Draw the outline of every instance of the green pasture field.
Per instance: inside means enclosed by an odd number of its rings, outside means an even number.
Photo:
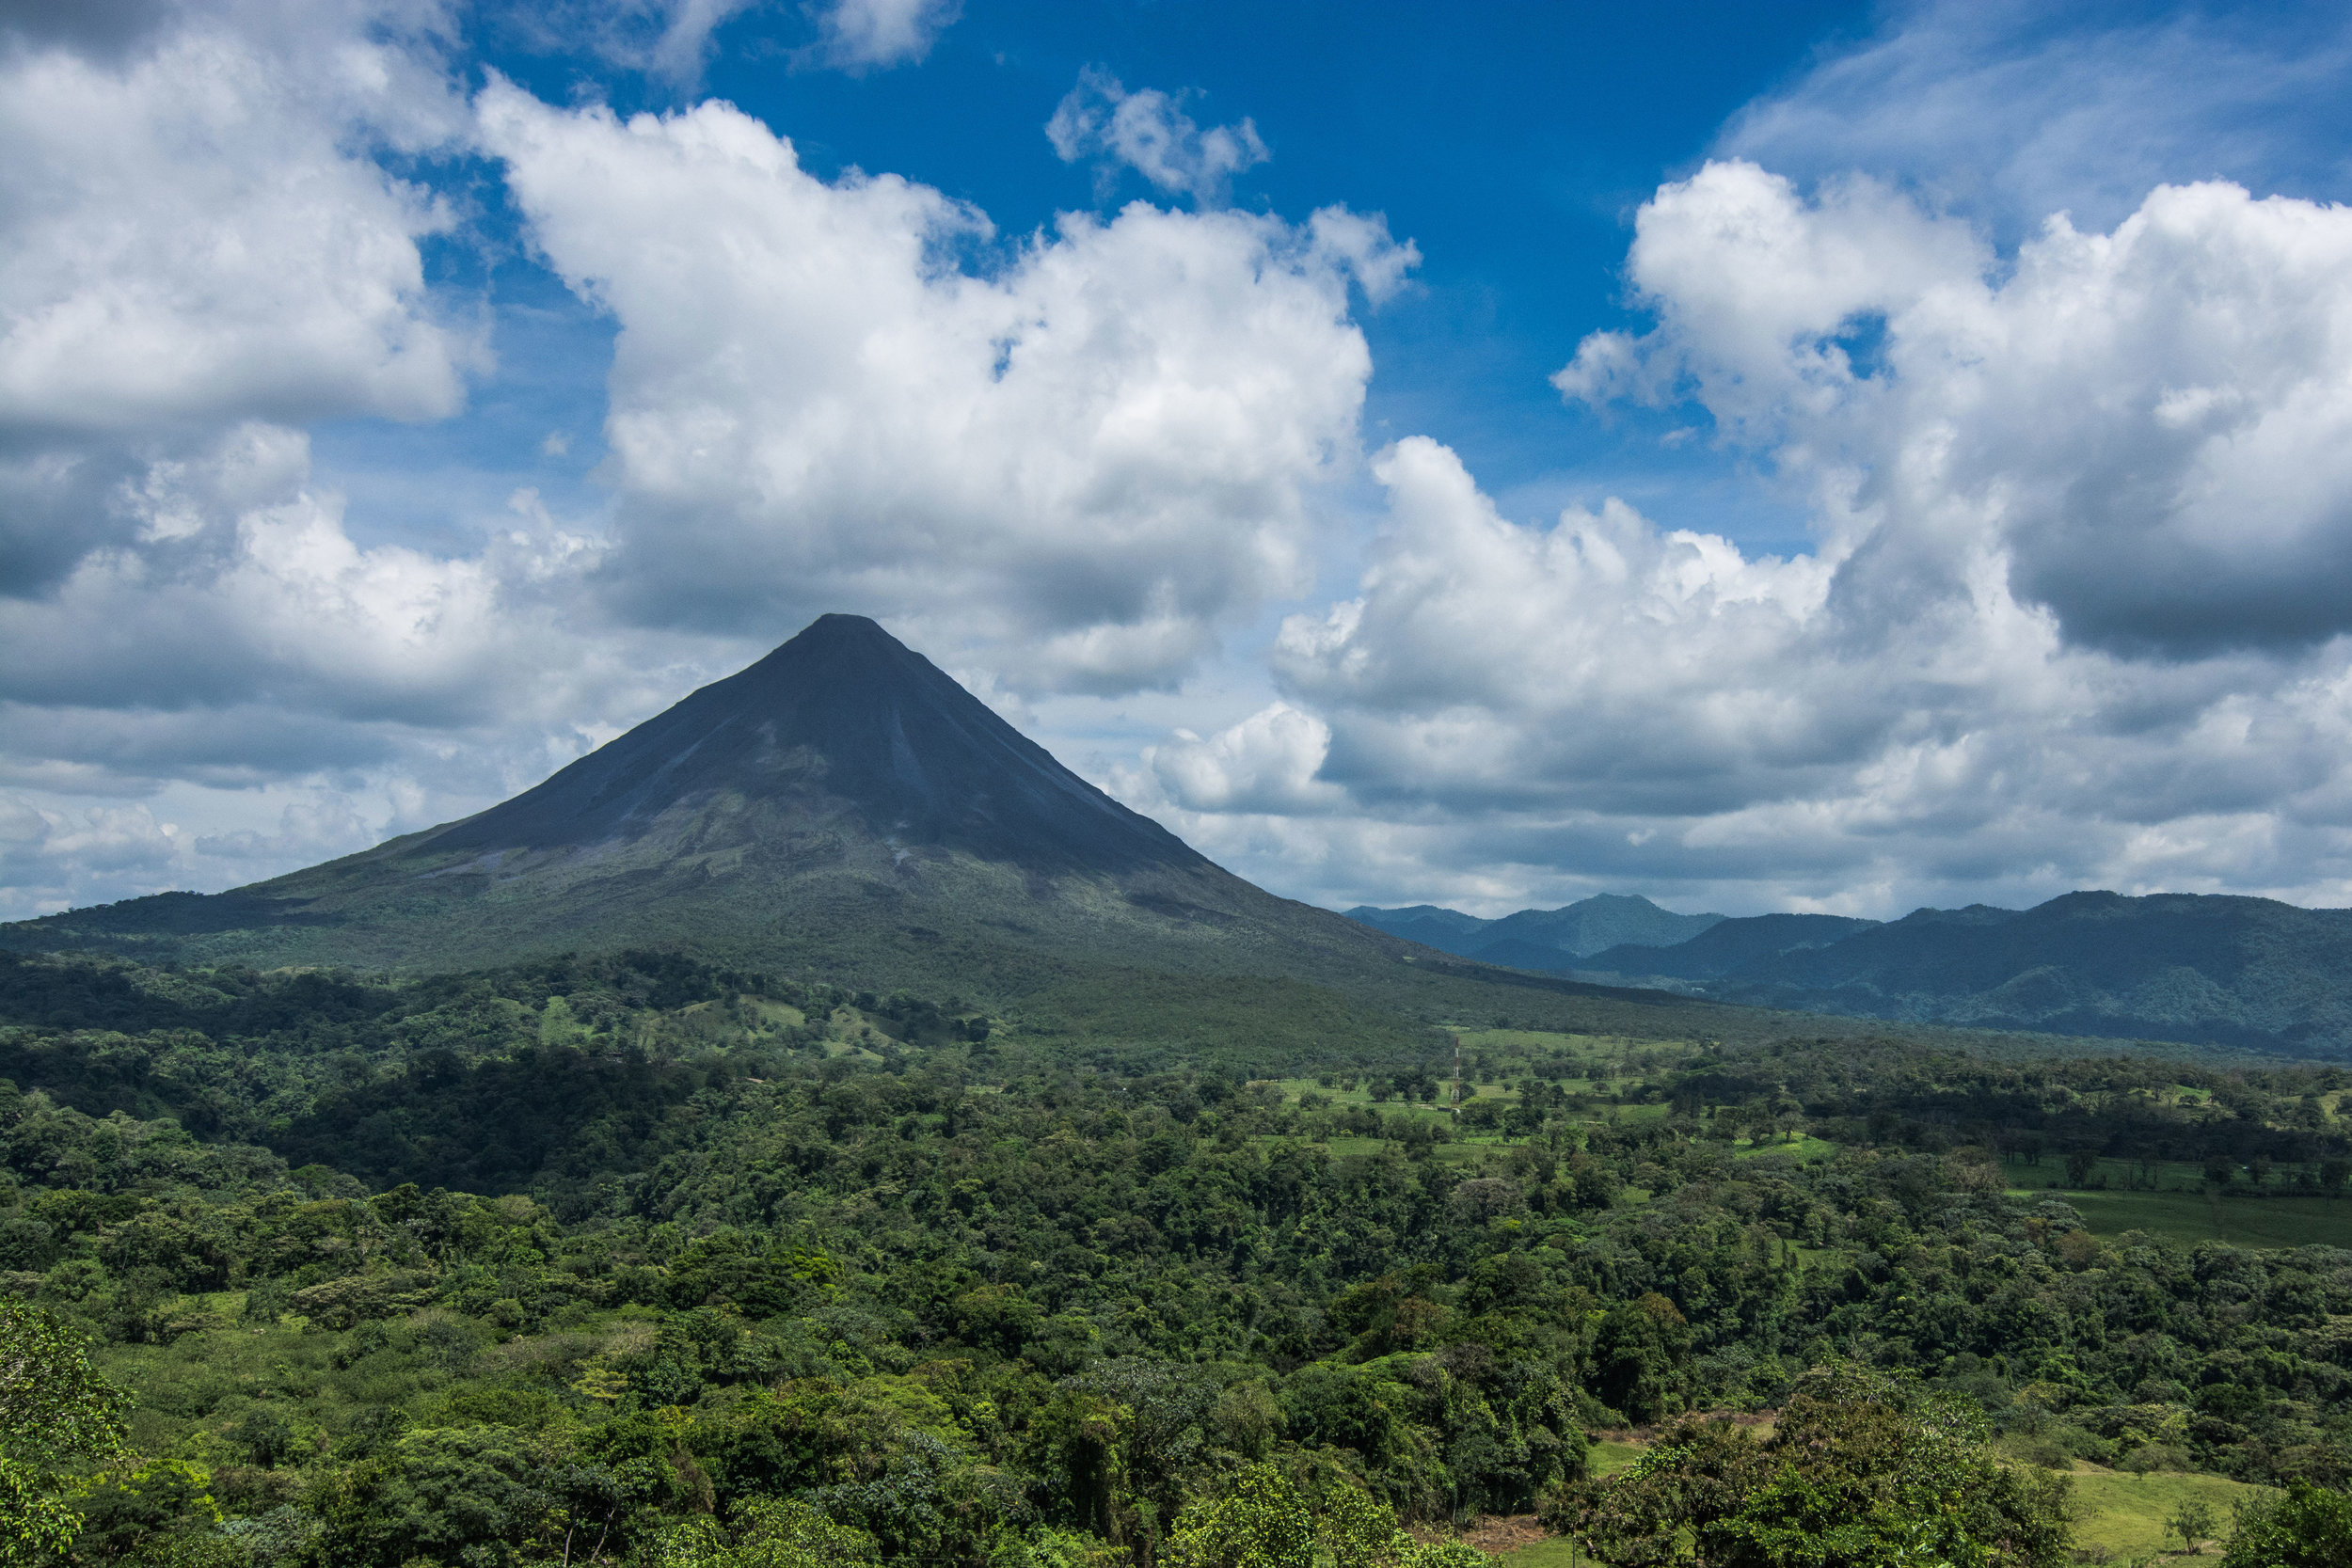
[[[2177,1550],[2177,1544],[2169,1540],[2165,1521],[2185,1499],[2201,1498],[2211,1505],[2217,1516],[2217,1528],[2227,1537],[2233,1504],[2262,1496],[2265,1489],[2217,1476],[2174,1472],[2133,1475],[2095,1468],[2078,1468],[2072,1477],[2076,1512],[2076,1550],[2104,1548],[2120,1560],[2140,1560],[2168,1550]]]
[[[1788,1155],[1802,1162],[1828,1159],[1837,1152],[1839,1146],[1807,1134],[1792,1142],[1771,1141],[1760,1145],[1751,1143],[1735,1146],[1734,1158],[1749,1158],[1769,1154]]]
[[[2056,1197],[2075,1208],[2093,1235],[2108,1240],[2134,1229],[2185,1245],[2212,1240],[2248,1248],[2273,1248],[2314,1244],[2352,1248],[2352,1201],[2303,1196],[2263,1198],[2178,1191],[2141,1192],[2024,1190],[2012,1196]]]
[[[2202,1164],[2181,1161],[2140,1163],[2103,1157],[2096,1161],[2087,1180],[2079,1187],[2067,1180],[2061,1161],[2047,1155],[2038,1166],[2012,1160],[2004,1163],[2003,1167],[2019,1187],[2026,1189],[2079,1190],[2148,1190],[2152,1178],[2153,1190],[2201,1191],[2204,1184]],[[2283,1182],[2292,1180],[2294,1166],[2275,1174],[2266,1185],[2270,1191],[2283,1191]],[[2235,1185],[2244,1191],[2242,1172]]]
[[[2264,1489],[2218,1476],[2176,1471],[2136,1475],[2079,1464],[2071,1476],[2076,1511],[2076,1549],[2106,1552],[2121,1561],[2143,1560],[2175,1544],[2168,1541],[2165,1521],[2185,1499],[2201,1498],[2213,1507],[2219,1528],[2226,1535],[2233,1504],[2262,1496]],[[1571,1568],[1569,1542],[1553,1537],[1502,1556],[1507,1568]],[[1604,1438],[1590,1449],[1591,1474],[1603,1479],[1626,1469],[1647,1449],[1646,1444]],[[1574,1568],[1583,1568],[1595,1560],[1580,1553]]]
[[[1512,1568],[1598,1568],[1594,1560],[1568,1539],[1561,1537],[1548,1537],[1524,1547],[1501,1555],[1496,1560]]]
[[[1607,1478],[1629,1467],[1646,1451],[1647,1444],[1607,1439],[1593,1443],[1588,1451],[1591,1473],[1595,1478]]]

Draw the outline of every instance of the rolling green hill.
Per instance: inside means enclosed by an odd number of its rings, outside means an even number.
[[[1571,960],[1623,944],[1643,943],[1664,946],[1686,942],[1725,919],[1717,913],[1677,914],[1639,896],[1602,894],[1553,910],[1525,910],[1488,921],[1428,904],[1390,911],[1363,905],[1346,911],[1350,920],[1450,953],[1513,967],[1538,970],[1564,970]]]
[[[2137,897],[2090,891],[2067,895],[2029,910],[1925,910],[1826,944],[1784,950],[1731,968],[1700,988],[1704,994],[1729,1000],[1979,1027],[2204,1042],[2300,1053],[2343,1054],[2352,1050],[2352,910],[2306,910],[2269,899],[2169,894]]]
[[[1963,910],[1922,909],[1890,924],[1810,913],[1714,919],[1688,940],[1638,937],[1580,955],[1498,934],[1539,911],[1488,923],[1427,906],[1394,911],[1358,909],[1350,917],[1493,963],[1619,986],[1673,989],[1696,997],[1810,1012],[1979,1029],[2203,1043],[2293,1054],[2352,1054],[2352,910],[2305,909],[2265,898],[2080,892],[2020,911],[1976,905]]]

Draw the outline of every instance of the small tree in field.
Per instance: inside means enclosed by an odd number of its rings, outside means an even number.
[[[2185,1554],[2196,1554],[2204,1543],[2214,1538],[2217,1526],[2217,1514],[2211,1504],[2197,1498],[2184,1500],[2166,1521],[2167,1528],[2181,1541]]]

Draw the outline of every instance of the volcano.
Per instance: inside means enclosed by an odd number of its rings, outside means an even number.
[[[744,672],[707,687],[512,800],[426,836],[423,846],[441,850],[596,852],[600,847],[646,840],[707,844],[712,832],[740,847],[815,832],[887,845],[896,860],[919,852],[961,854],[1039,872],[1122,874],[1148,867],[1199,869],[1209,863],[1164,828],[1120,804],[1059,764],[933,665],[866,617],[830,613]],[[719,824],[729,816],[739,819],[732,833]]]
[[[18,924],[5,932],[9,946],[97,946],[168,961],[345,964],[410,970],[466,970],[562,952],[676,945],[728,961],[895,985],[1023,991],[1074,965],[1282,974],[1340,982],[1394,969],[1421,950],[1330,912],[1279,898],[1218,867],[1170,832],[1088,784],[871,619],[830,613],[743,672],[707,686],[520,795],[481,813],[336,861],[220,895],[167,894]]]

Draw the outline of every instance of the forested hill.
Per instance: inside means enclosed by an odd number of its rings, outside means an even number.
[[[1728,921],[1692,942],[1648,954],[1627,947],[1596,957],[1580,972],[1627,982],[1667,976],[1695,980],[1702,995],[1821,1011],[2003,1029],[2209,1042],[2295,1053],[2352,1053],[2352,910],[2306,910],[2273,900],[2214,895],[2077,893],[2020,912],[1994,909],[1930,910],[1822,941],[1820,931],[1769,952],[1741,954],[1732,943],[1754,922]]]
[[[1276,1077],[1090,1047],[1083,1024],[1000,1018],[954,997],[878,996],[644,953],[390,984],[346,975],[142,970],[85,957],[15,961],[0,995],[0,1287],[95,1338],[99,1370],[133,1391],[135,1465],[91,1492],[75,1561],[370,1568],[623,1561],[682,1568],[908,1560],[980,1568],[1207,1568],[1232,1536],[1285,1518],[1339,1568],[1468,1568],[1395,1529],[1532,1510],[1634,1562],[1669,1549],[1692,1518],[1585,1480],[1593,1435],[1698,1410],[1781,1410],[1820,1463],[1869,1450],[1889,1552],[1923,1518],[2045,1568],[2072,1556],[2058,1485],[2029,1481],[2079,1456],[2131,1469],[2329,1481],[2352,1473],[2352,1251],[2188,1245],[2085,1222],[2106,1193],[2294,1214],[2322,1233],[2352,1164],[2340,1069],[1950,1052],[1906,1039],[1788,1035],[1719,1043],[1482,1027],[1461,1033],[1471,1099],[1454,1116],[1431,1067],[1383,1045]],[[1916,1418],[1970,1494],[1935,1503],[1937,1478],[1883,1463],[1885,1433]]]
[[[2306,910],[2273,900],[2233,895],[2068,894],[2027,911],[1922,909],[1892,923],[1815,914],[1683,918],[1706,923],[1690,937],[1623,939],[1609,948],[1554,952],[1494,936],[1508,922],[1486,922],[1425,905],[1404,911],[1350,911],[1351,917],[1488,961],[1625,987],[1664,987],[1722,1001],[1824,1013],[1988,1029],[2217,1044],[2299,1054],[2352,1055],[2352,910]]]
[[[1554,910],[1524,910],[1492,921],[1429,905],[1390,910],[1362,906],[1345,911],[1348,919],[1439,950],[1513,967],[1544,970],[1566,968],[1566,962],[1627,942],[1666,947],[1692,938],[1725,917],[1716,914],[1678,915],[1637,895],[1598,895]]]

